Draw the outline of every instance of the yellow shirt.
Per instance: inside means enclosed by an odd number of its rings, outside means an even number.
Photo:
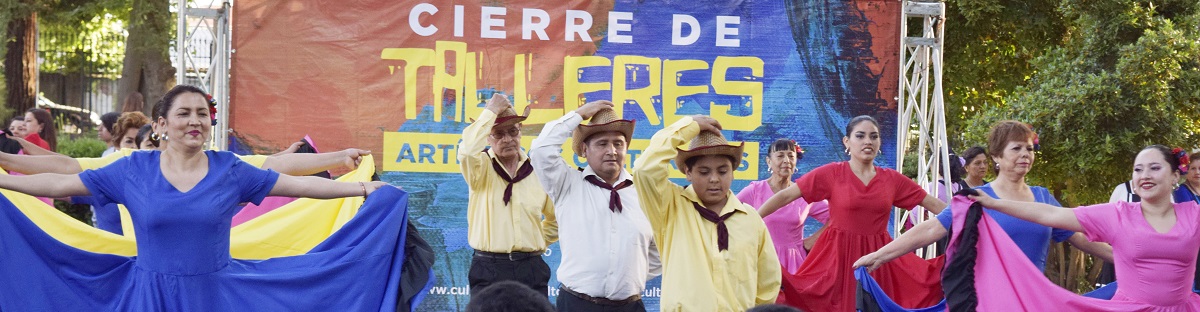
[[[491,161],[496,156],[490,151],[484,152],[491,129],[495,122],[497,115],[489,110],[484,110],[479,119],[464,130],[457,156],[463,176],[469,186],[469,199],[467,211],[469,245],[475,249],[489,252],[502,253],[544,251],[550,243],[557,241],[558,232],[551,200],[544,191],[535,175],[531,175],[513,185],[510,204],[503,203],[503,194],[507,184],[494,170]],[[526,155],[520,154],[522,163],[527,159]],[[516,173],[507,173],[512,177]]]
[[[782,276],[780,264],[766,226],[754,208],[739,201],[732,192],[728,192],[728,201],[718,215],[736,211],[725,223],[729,233],[727,250],[719,251],[716,224],[703,218],[694,208],[693,202],[701,202],[692,188],[679,186],[668,180],[668,173],[674,169],[669,163],[677,154],[675,148],[688,142],[699,133],[699,128],[690,117],[686,117],[655,134],[641,156],[637,158],[633,171],[634,182],[642,207],[652,226],[663,266],[662,293],[660,305],[662,311],[742,311],[760,304],[774,303],[779,293]]]
[[[77,158],[76,160],[79,164],[82,170],[93,170],[98,169],[113,163],[122,158],[130,155],[137,150],[133,149],[120,149],[120,150],[100,158]],[[256,167],[261,168],[269,156],[263,155],[249,155],[247,156],[239,155],[238,158]]]

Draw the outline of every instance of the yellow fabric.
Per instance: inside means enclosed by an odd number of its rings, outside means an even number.
[[[101,168],[110,164],[122,158],[130,155],[137,150],[133,149],[121,149],[116,152],[110,154],[99,158],[77,158],[76,160],[83,170],[93,170]],[[269,156],[263,155],[239,155],[238,158],[256,167],[261,168]]]
[[[465,129],[458,151],[461,172],[469,187],[469,199],[467,211],[469,245],[475,249],[495,253],[544,251],[549,244],[557,241],[558,232],[552,203],[535,175],[531,175],[513,185],[511,200],[507,206],[503,201],[503,194],[507,184],[493,168],[491,151],[484,152],[490,132],[497,116],[489,110],[484,110],[479,119]],[[521,162],[525,161],[526,156],[521,153]]]
[[[137,150],[124,148],[105,156],[98,158],[77,158],[76,160],[79,164],[82,170],[93,170],[98,169],[113,163],[122,158],[130,155]]]
[[[743,311],[756,305],[774,302],[779,292],[782,277],[781,268],[766,226],[754,208],[739,201],[731,191],[727,191],[728,200],[718,216],[737,211],[724,222],[728,229],[728,250],[719,251],[716,224],[703,218],[694,208],[693,202],[700,202],[693,188],[678,186],[667,179],[672,168],[669,163],[677,154],[675,148],[689,141],[699,133],[699,127],[688,116],[656,133],[643,153],[636,161],[633,174],[634,185],[638,191],[640,203],[652,226],[663,266],[662,294],[660,305],[662,311]]]
[[[234,258],[245,259],[262,259],[303,254],[320,243],[350,220],[358,211],[364,200],[362,196],[338,199],[322,200],[301,198],[244,223],[231,229],[231,253]],[[94,228],[78,221],[29,195],[7,190],[0,191],[5,196],[40,228],[56,239],[66,244],[89,252],[131,256],[136,255],[136,245],[133,236],[122,236]],[[359,168],[339,178],[338,181],[349,182],[369,181],[375,169],[372,157],[368,155],[363,158]],[[123,224],[130,224],[126,210],[121,206]],[[125,233],[133,233],[129,227]]]

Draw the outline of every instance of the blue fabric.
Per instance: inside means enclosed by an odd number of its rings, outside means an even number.
[[[1173,199],[1175,203],[1179,203],[1191,201],[1196,201],[1197,198],[1187,185],[1182,184],[1174,190],[1173,195]]]
[[[1100,299],[1111,300],[1117,290],[1118,286],[1118,282],[1112,282],[1098,288],[1090,292],[1083,294],[1083,296],[1088,297]]]
[[[80,176],[98,203],[121,202],[129,208],[137,235],[138,257],[90,253],[62,244],[37,227],[5,198],[0,198],[0,274],[0,310],[10,311],[390,311],[396,309],[404,255],[407,193],[388,186],[371,194],[356,216],[341,229],[306,254],[262,260],[231,259],[229,255],[229,227],[237,202],[262,200],[279,176],[238,161],[230,152],[209,152],[209,174],[188,192],[179,192],[163,178],[158,168],[158,153],[138,153],[99,170],[86,172]]]
[[[1075,232],[1048,227],[1007,215],[991,209],[984,209],[985,213],[995,220],[1024,253],[1041,271],[1045,271],[1045,265],[1051,238],[1056,242],[1061,242],[1070,238]],[[1042,187],[1033,186],[1029,188],[1034,194],[1036,202],[1062,207],[1048,190]],[[953,218],[951,209],[945,209],[936,216],[944,228],[950,230]],[[997,197],[990,183],[974,189],[984,192],[993,197]]]
[[[916,309],[907,309],[902,307],[891,300],[873,278],[868,273],[866,267],[857,267],[854,272],[854,278],[858,281],[860,288],[872,297],[874,303],[878,304],[879,311],[890,312],[904,312],[908,311],[915,312],[922,312],[947,311],[946,301],[944,299],[937,304],[929,307]]]
[[[109,232],[119,235],[123,235],[118,205],[112,203],[105,205],[96,205],[92,196],[78,196],[76,197],[71,197],[71,202],[75,204],[84,204],[91,205],[93,215],[92,219],[94,227]]]

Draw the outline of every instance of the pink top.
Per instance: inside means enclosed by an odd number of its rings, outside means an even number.
[[[799,199],[782,207],[774,213],[763,219],[773,240],[781,264],[787,272],[794,273],[800,266],[808,254],[803,247],[804,231],[804,224],[807,218],[811,216],[823,223],[827,223],[829,218],[829,211],[827,202],[823,201],[810,204],[803,199]],[[737,198],[744,203],[751,205],[757,209],[774,194],[767,180],[753,181],[737,194]]]
[[[974,267],[974,285],[978,311],[1152,311],[1169,312],[1200,311],[1200,297],[1192,293],[1191,288],[1197,250],[1200,246],[1196,225],[1200,222],[1200,206],[1193,202],[1175,204],[1177,224],[1166,233],[1157,233],[1143,217],[1139,203],[1118,202],[1075,208],[1073,212],[1090,240],[1107,242],[1112,245],[1120,283],[1112,300],[1085,297],[1062,288],[1045,278],[1035,265],[1024,257],[1020,257],[1021,251],[1006,233],[987,213],[983,213],[978,225],[977,258]],[[957,195],[948,209],[953,209],[954,229],[964,229],[967,209],[974,202]],[[963,231],[955,230],[947,254],[952,260],[958,253],[956,246]]]
[[[1197,252],[1200,248],[1200,234],[1197,229],[1200,224],[1200,206],[1191,201],[1175,204],[1176,224],[1164,233],[1157,232],[1144,217],[1139,203],[1122,202],[1101,204],[1074,209],[1075,215],[1084,229],[1085,234],[1089,240],[1109,243],[1114,249],[1114,263],[1120,284],[1113,300],[1133,301],[1159,306],[1185,306],[1189,301],[1194,309],[1200,300],[1192,291],[1193,278],[1196,268]]]

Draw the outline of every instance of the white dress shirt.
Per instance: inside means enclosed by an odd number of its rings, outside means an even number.
[[[535,173],[554,205],[559,227],[559,239],[562,256],[557,272],[557,280],[570,289],[590,296],[621,300],[642,293],[648,279],[661,274],[661,266],[650,223],[640,207],[637,192],[634,187],[627,187],[618,191],[623,210],[618,213],[609,209],[610,192],[585,180],[586,176],[595,174],[590,167],[580,171],[569,165],[561,156],[561,148],[582,120],[581,116],[571,111],[566,116],[546,124],[538,137],[533,140],[530,156]],[[622,170],[615,186],[633,177],[626,170]]]

